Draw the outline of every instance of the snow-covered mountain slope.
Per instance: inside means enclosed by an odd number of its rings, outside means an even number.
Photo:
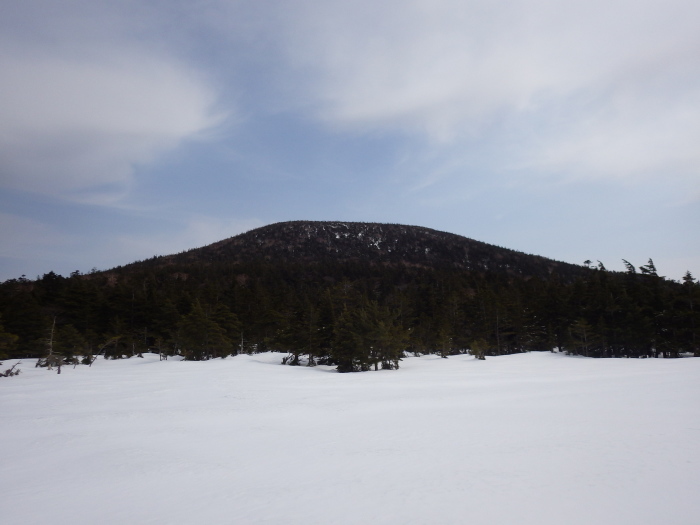
[[[113,361],[99,360],[92,366],[64,367],[60,375],[23,362],[20,376],[0,379],[1,424],[0,429],[0,500],[4,525],[185,524],[529,524],[546,525],[635,524],[696,524],[700,515],[700,359],[586,359],[547,353],[517,354],[478,361],[467,355],[444,359],[434,356],[404,359],[401,371],[338,375],[329,367],[288,367],[279,365],[282,355],[271,353],[199,362],[159,361],[156,355]]]

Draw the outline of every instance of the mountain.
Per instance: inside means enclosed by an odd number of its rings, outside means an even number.
[[[397,368],[405,353],[452,355],[470,352],[479,357],[552,349],[594,357],[700,355],[700,286],[689,274],[682,285],[658,276],[651,264],[619,273],[573,265],[498,247],[457,235],[415,226],[369,223],[296,221],[268,225],[207,246],[172,255],[161,256],[104,271],[64,278],[51,272],[34,281],[23,279],[0,282],[0,357],[83,357],[89,361],[95,353],[115,358],[151,351],[197,360],[272,349],[290,352],[290,363],[334,363],[342,372]]]
[[[352,263],[373,266],[463,270],[483,272],[496,272],[514,276],[547,278],[555,273],[567,281],[590,273],[588,268],[511,250],[453,234],[422,227],[393,224],[346,222],[291,221],[268,225],[206,246],[181,253],[152,259],[149,263],[157,266],[218,263],[237,264],[261,261],[276,264],[289,264]]]

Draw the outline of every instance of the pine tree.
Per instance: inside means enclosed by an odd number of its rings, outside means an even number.
[[[470,343],[470,353],[475,356],[476,359],[481,360],[485,360],[485,356],[488,351],[489,347],[488,343],[483,339],[480,338],[475,340]]]
[[[0,314],[0,360],[8,359],[13,352],[17,344],[18,336],[5,331],[4,327],[2,323],[2,317]]]
[[[362,328],[356,311],[345,308],[337,319],[334,326],[334,336],[331,351],[331,357],[334,363],[337,364],[337,371],[343,373],[361,371],[369,367],[369,357],[363,344],[363,338],[361,334]]]
[[[657,271],[652,259],[650,258],[648,261],[647,265],[640,266],[640,269],[641,273],[645,275],[658,276]]]
[[[700,302],[700,283],[696,282],[690,271],[687,271],[683,278],[683,284],[685,300],[687,307],[686,313],[683,317],[684,333],[683,339],[688,351],[693,352],[695,357],[700,357],[700,308],[697,307]]]
[[[225,336],[225,331],[218,324],[208,317],[200,302],[196,301],[193,305],[190,313],[183,317],[179,324],[179,338],[180,350],[185,359],[199,361],[229,355],[233,349],[233,342]]]

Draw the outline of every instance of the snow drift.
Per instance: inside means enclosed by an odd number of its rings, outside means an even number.
[[[338,375],[331,367],[280,367],[281,354],[270,353],[201,362],[159,361],[156,355],[113,361],[99,360],[92,366],[64,367],[60,376],[23,361],[20,376],[0,379],[0,402],[3,419],[0,434],[0,498],[4,524],[188,524],[215,523],[250,524],[606,524],[695,524],[700,512],[700,359],[587,359],[548,353],[519,354],[478,361],[469,356],[406,358],[400,370]]]

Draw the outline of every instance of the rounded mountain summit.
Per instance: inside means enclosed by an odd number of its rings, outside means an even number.
[[[206,246],[129,265],[152,264],[163,266],[241,264],[265,262],[277,265],[291,264],[304,265],[343,263],[366,266],[396,267],[504,273],[514,276],[548,278],[554,273],[565,280],[573,279],[587,272],[587,268],[496,246],[454,234],[417,226],[358,222],[316,221],[291,221],[267,225]]]

